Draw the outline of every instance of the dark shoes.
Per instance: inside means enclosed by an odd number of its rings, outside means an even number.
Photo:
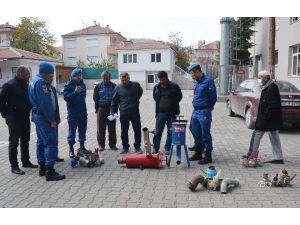
[[[206,151],[205,156],[204,158],[199,160],[198,164],[200,164],[200,165],[212,163],[212,161],[211,152],[207,152]]]
[[[46,177],[46,181],[57,181],[62,180],[66,178],[65,175],[61,175],[54,170],[53,166],[47,166],[46,175],[45,173]]]
[[[284,160],[272,160],[265,163],[278,164],[284,164]]]
[[[23,171],[18,167],[12,167],[11,170],[12,173],[19,175],[23,175],[26,173]]]
[[[27,162],[22,163],[22,167],[25,168],[38,168],[38,165],[35,165],[33,164],[29,161]]]
[[[99,146],[100,153],[101,152],[105,150],[105,146]]]
[[[195,161],[202,160],[202,154],[197,151],[196,151],[193,156],[189,158],[189,161]]]
[[[118,150],[118,147],[114,146],[110,146],[110,149],[115,151]]]
[[[193,147],[189,147],[188,150],[191,151],[195,151],[195,146],[191,146]]]
[[[121,149],[123,150],[119,153],[121,154],[125,154],[129,153],[129,150],[127,149]]]
[[[39,170],[39,176],[45,176],[46,174],[46,166],[44,165],[40,165]]]

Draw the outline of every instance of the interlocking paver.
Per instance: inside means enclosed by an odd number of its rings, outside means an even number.
[[[8,134],[4,119],[0,121],[0,126],[4,128],[0,132],[0,149],[0,163],[1,167],[0,174],[0,207],[109,207],[139,207],[143,208],[154,207],[176,207],[180,208],[189,207],[300,207],[300,181],[297,177],[293,182],[293,186],[286,188],[260,188],[257,184],[263,173],[269,173],[270,177],[274,176],[277,171],[283,167],[279,165],[267,165],[254,169],[242,168],[239,163],[239,157],[247,151],[251,135],[251,130],[247,129],[242,118],[226,116],[225,103],[217,103],[213,115],[212,131],[214,146],[213,159],[215,168],[223,170],[223,177],[238,178],[241,186],[232,189],[225,195],[212,191],[203,190],[193,193],[186,188],[186,184],[194,175],[199,174],[200,169],[205,170],[207,166],[200,166],[193,161],[189,170],[186,165],[185,156],[182,157],[182,164],[177,167],[172,159],[171,169],[127,169],[117,164],[117,160],[122,157],[118,151],[106,150],[100,154],[105,160],[105,164],[99,167],[89,169],[79,167],[72,169],[68,163],[68,154],[66,112],[66,106],[63,98],[59,97],[61,116],[63,121],[59,128],[59,156],[64,157],[67,161],[56,164],[57,170],[67,176],[65,180],[57,182],[46,182],[44,177],[38,177],[38,170],[25,168],[25,176],[18,176],[11,174],[10,169],[7,146]],[[298,151],[300,145],[299,130],[285,129],[280,134],[286,163],[284,167],[292,174],[300,174],[300,159]],[[154,102],[151,97],[152,91],[144,91],[140,106],[142,125],[154,129],[155,120],[154,115]],[[92,94],[90,90],[87,97],[88,117],[87,147],[92,149],[97,146],[96,135],[96,118],[93,107]],[[192,112],[191,97],[192,91],[183,91],[184,97],[181,103],[181,112],[188,120]],[[272,158],[271,146],[266,135],[261,142],[260,153],[263,160]],[[35,150],[36,135],[34,124],[32,124],[30,148],[31,160],[36,161]],[[193,140],[191,134],[187,130],[187,144],[192,146]],[[120,123],[117,122],[118,147],[120,147]],[[133,147],[133,131],[130,127],[130,143]],[[165,141],[165,132],[162,138],[162,146]],[[76,148],[80,147],[76,144]]]

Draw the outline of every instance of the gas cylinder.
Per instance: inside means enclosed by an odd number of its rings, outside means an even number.
[[[162,168],[162,165],[163,157],[161,153],[155,153],[153,154],[148,155],[142,154],[127,154],[123,159],[119,160],[118,161],[119,164],[126,164],[126,167],[129,168]]]
[[[214,166],[209,166],[206,171],[206,178],[210,179],[214,178],[217,174],[217,172]]]

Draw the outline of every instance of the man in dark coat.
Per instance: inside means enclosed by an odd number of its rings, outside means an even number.
[[[180,115],[180,110],[179,103],[182,98],[182,93],[180,87],[176,83],[172,82],[168,79],[168,75],[166,71],[160,71],[158,74],[159,84],[155,85],[153,89],[153,98],[156,104],[155,105],[156,118],[155,133],[153,138],[154,152],[157,154],[160,148],[161,137],[165,126],[167,126],[167,136],[165,146],[165,154],[168,155],[171,147],[172,137],[172,123],[175,119],[175,115]]]
[[[19,141],[20,139],[21,159],[23,168],[37,168],[38,166],[32,164],[29,160],[30,157],[29,152],[30,130],[30,113],[32,106],[29,100],[28,93],[28,84],[30,76],[29,69],[23,66],[17,68],[17,73],[16,77],[4,84],[2,91],[0,95],[0,109],[2,117],[6,119],[6,124],[8,125],[9,135],[9,159],[11,166],[11,172],[15,174],[22,175],[26,173],[20,169],[18,165],[18,160],[17,158]]]
[[[258,154],[258,150],[260,143],[261,139],[266,131],[268,132],[270,140],[272,146],[273,160],[269,161],[269,163],[282,164],[284,163],[280,139],[279,136],[278,131],[282,126],[282,112],[280,94],[279,89],[276,83],[272,80],[268,71],[262,71],[258,74],[262,81],[262,86],[263,84],[260,100],[257,118],[255,125],[255,129],[253,132],[248,153],[246,157],[250,159],[256,158]]]

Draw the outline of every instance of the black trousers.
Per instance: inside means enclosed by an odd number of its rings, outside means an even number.
[[[7,119],[6,122],[8,126],[9,134],[9,160],[12,168],[18,166],[18,158],[17,160],[18,151],[17,149],[19,145],[19,141],[20,139],[21,159],[21,160],[24,164],[24,162],[28,162],[30,157],[29,154],[30,129],[30,119],[26,119],[22,121],[18,121],[10,119]]]

